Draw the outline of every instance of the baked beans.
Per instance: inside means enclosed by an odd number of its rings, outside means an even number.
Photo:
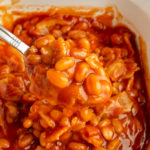
[[[146,119],[146,95],[140,69],[140,65],[138,61],[136,42],[134,33],[125,26],[121,25],[112,26],[114,17],[112,9],[106,8],[104,14],[98,15],[80,14],[71,9],[69,14],[59,8],[54,11],[42,13],[34,13],[17,20],[13,24],[12,32],[26,43],[30,45],[30,49],[25,55],[25,64],[21,54],[0,40],[0,137],[0,149],[13,150],[143,150],[148,134],[148,129]]]

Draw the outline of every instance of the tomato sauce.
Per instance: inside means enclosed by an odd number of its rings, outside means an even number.
[[[17,20],[13,25],[12,32],[31,47],[26,53],[24,57],[11,47],[0,40],[0,125],[1,129],[0,136],[0,148],[5,150],[102,150],[144,150],[149,132],[148,124],[147,101],[146,91],[139,58],[138,50],[134,33],[124,25],[119,25],[113,26],[114,15],[111,9],[107,8],[104,14],[98,15],[86,14],[65,9],[58,9],[54,14],[50,11],[46,13],[34,13]]]

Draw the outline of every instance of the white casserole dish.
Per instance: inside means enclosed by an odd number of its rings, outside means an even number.
[[[133,32],[135,32],[137,36],[137,40],[140,52],[140,54],[143,70],[149,98],[148,100],[148,104],[149,104],[148,108],[150,108],[150,58],[150,11],[142,9],[147,8],[149,7],[141,7],[138,5],[129,0],[79,0],[22,0],[14,5],[8,7],[12,9],[10,10],[25,11],[41,11],[46,10],[51,6],[75,6],[100,7],[104,7],[110,5],[115,5],[124,17],[122,21],[126,24],[131,28]],[[7,0],[1,2],[1,5],[7,5],[11,4],[11,1]],[[22,7],[18,6],[20,5],[24,7]],[[149,4],[150,6],[150,1]],[[40,6],[43,5],[42,7]],[[150,115],[150,110],[149,113]]]

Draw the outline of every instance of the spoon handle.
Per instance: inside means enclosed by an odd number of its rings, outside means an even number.
[[[6,29],[0,25],[0,39],[4,40],[6,42],[18,50],[22,53],[24,54],[29,48],[29,46],[23,42],[13,34]]]

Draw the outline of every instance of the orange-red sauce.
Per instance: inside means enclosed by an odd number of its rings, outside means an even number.
[[[148,127],[146,105],[146,92],[144,86],[142,72],[140,69],[140,63],[138,55],[138,51],[135,40],[135,35],[126,27],[122,25],[112,26],[112,22],[114,18],[113,14],[110,9],[106,9],[106,13],[99,16],[85,15],[71,11],[65,15],[65,11],[58,10],[54,14],[50,13],[38,14],[31,14],[27,17],[18,20],[14,23],[12,32],[31,47],[26,54],[24,64],[22,56],[9,46],[1,41],[0,46],[0,99],[0,125],[1,129],[0,136],[0,148],[4,149],[13,150],[81,150],[140,150],[144,149],[148,135]]]

